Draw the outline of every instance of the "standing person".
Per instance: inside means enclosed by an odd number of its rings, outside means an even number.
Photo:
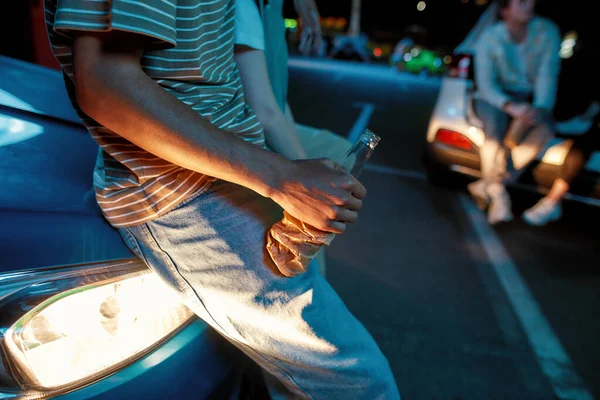
[[[268,73],[273,91],[278,104],[284,112],[290,111],[287,102],[288,80],[288,63],[289,53],[287,45],[285,25],[283,14],[283,0],[255,0],[259,8],[264,31],[264,53],[266,60]],[[303,55],[322,54],[323,40],[320,23],[320,15],[314,0],[294,0],[295,9],[301,22],[302,32],[299,48]]]
[[[555,103],[560,62],[559,54],[560,40],[558,28],[550,21],[534,15],[535,0],[500,0],[498,6],[498,15],[501,20],[486,30],[477,44],[475,54],[475,82],[477,86],[475,98],[475,109],[484,126],[486,138],[480,152],[483,179],[467,186],[472,195],[489,202],[488,221],[492,224],[513,219],[510,199],[504,184],[507,178],[507,150],[502,144],[511,118],[530,130],[527,140],[528,144],[521,149],[526,155],[527,160],[520,160],[520,169],[533,160],[549,136],[548,121]]]
[[[291,160],[310,158],[329,158],[335,161],[339,161],[352,144],[343,137],[327,131],[313,129],[296,125],[286,100],[277,101],[273,85],[285,86],[278,93],[287,92],[287,83],[269,75],[265,52],[265,35],[258,7],[253,0],[236,0],[235,43],[235,58],[240,74],[247,102],[256,114],[265,131],[266,143],[269,148]],[[309,29],[303,44],[304,50],[308,53],[319,46],[320,38],[314,29]],[[314,1],[297,0],[297,6],[310,15],[317,15],[313,20],[318,21],[318,10],[310,8],[307,4],[314,6]],[[288,48],[285,42],[274,40],[284,49],[273,53],[284,55]],[[281,60],[284,64],[279,69],[287,69],[287,58]],[[273,35],[270,35],[267,41],[273,40]],[[285,110],[281,107],[285,102]],[[271,60],[272,66],[275,61]]]
[[[237,0],[239,5],[248,10],[237,14],[236,28],[238,49],[236,57],[247,92],[247,98],[266,130],[267,142],[275,151],[289,158],[319,158],[324,157],[339,161],[352,144],[341,136],[322,130],[318,132],[314,129],[297,125],[287,99],[288,89],[288,51],[283,14],[283,0]],[[294,0],[294,6],[301,21],[302,33],[299,48],[304,55],[320,55],[323,48],[323,41],[320,23],[320,15],[314,0]],[[316,261],[321,272],[325,277],[326,271],[325,247],[317,253]],[[281,121],[281,113],[274,107],[273,98],[289,122],[286,128]],[[257,19],[250,3],[256,1],[262,20]],[[270,84],[265,80],[263,63],[266,63],[266,70]],[[260,22],[261,28],[256,27]]]
[[[265,53],[265,38],[263,26],[257,5],[254,0],[236,0],[235,35],[235,60],[239,69],[247,103],[255,113],[265,132],[266,143],[269,148],[291,160],[300,159],[306,159],[307,155],[299,139],[295,124],[287,118],[284,112],[285,103],[282,98],[279,103],[269,77]],[[273,83],[283,85],[279,80],[279,74],[273,77]],[[278,93],[285,93],[287,88],[279,88]],[[287,59],[284,67],[287,69]]]
[[[96,197],[106,219],[117,228],[128,246],[173,289],[178,291],[188,306],[224,337],[255,360],[265,370],[272,398],[310,398],[399,399],[398,392],[388,363],[367,331],[350,313],[326,280],[313,268],[293,279],[281,276],[265,251],[266,231],[282,217],[281,209],[319,229],[339,233],[356,220],[366,189],[352,177],[333,168],[333,162],[322,160],[292,161],[264,149],[263,129],[246,103],[233,52],[235,3],[228,0],[197,1],[193,0],[45,0],[50,42],[64,73],[66,86],[81,118],[100,148],[94,175]]]
[[[298,48],[303,55],[321,57],[325,56],[325,45],[322,34],[320,22],[321,17],[315,2],[315,0],[294,0],[295,9],[300,19],[301,37]]]

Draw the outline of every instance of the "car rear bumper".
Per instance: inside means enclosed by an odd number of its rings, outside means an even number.
[[[481,165],[479,153],[451,147],[441,143],[434,141],[426,144],[424,159],[425,166],[430,174],[449,174],[464,178],[477,179],[481,177],[480,169]],[[522,175],[519,180],[514,186],[541,193],[546,193],[552,185],[555,179],[561,177],[562,166],[547,163],[540,161],[535,161]],[[600,206],[600,175],[584,170],[574,181],[570,192],[567,197],[580,202]]]
[[[434,141],[434,142],[427,144],[426,153],[426,158],[427,162],[432,163],[439,167],[443,168],[466,175],[470,175],[476,177],[480,177],[480,158],[478,153],[456,148]]]

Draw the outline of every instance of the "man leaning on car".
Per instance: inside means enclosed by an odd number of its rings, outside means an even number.
[[[106,219],[119,231],[129,248],[185,299],[187,305],[224,337],[255,360],[264,370],[270,393],[275,398],[400,399],[389,364],[368,332],[353,316],[313,264],[306,273],[290,279],[281,275],[265,253],[266,231],[282,217],[282,208],[300,220],[328,232],[342,233],[347,223],[355,222],[366,189],[350,175],[336,170],[330,160],[291,161],[265,149],[263,130],[252,110],[247,106],[234,55],[234,0],[45,0],[51,46],[64,72],[66,85],[81,119],[100,148],[94,173],[95,195]]]

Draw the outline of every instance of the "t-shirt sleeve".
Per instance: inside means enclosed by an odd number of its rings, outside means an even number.
[[[53,25],[53,29],[57,34],[71,38],[73,31],[96,31],[105,32],[116,30],[130,32],[147,36],[152,38],[151,47],[156,48],[168,48],[176,46],[176,24],[177,0],[57,0]]]
[[[254,0],[236,0],[235,22],[234,39],[236,45],[244,45],[254,49],[261,50],[265,50],[264,39],[264,32],[261,17],[257,6]]]

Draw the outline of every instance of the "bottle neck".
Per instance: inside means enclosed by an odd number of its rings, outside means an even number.
[[[349,150],[339,164],[349,173],[357,178],[364,166],[370,157],[374,149],[377,145],[380,139],[379,137],[369,130],[365,130],[360,137]]]

